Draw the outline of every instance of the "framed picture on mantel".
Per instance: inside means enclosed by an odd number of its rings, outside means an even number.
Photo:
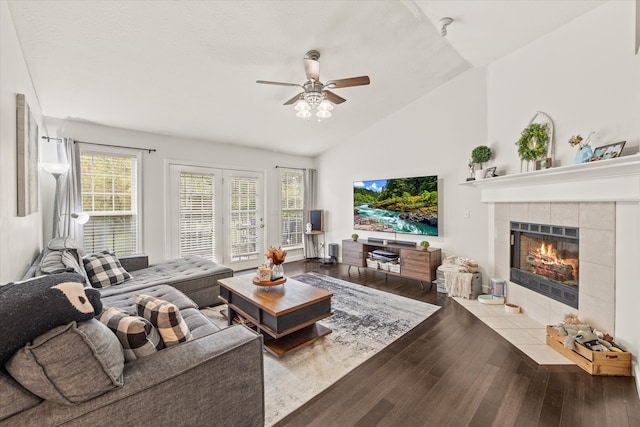
[[[498,167],[491,167],[486,169],[484,174],[484,178],[491,178],[496,176],[496,168]]]
[[[549,157],[545,158],[536,160],[535,165],[535,170],[541,170],[548,169],[552,167],[552,158]]]
[[[593,155],[590,161],[595,161],[607,159],[615,158],[619,157],[626,142],[627,141],[622,141],[617,143],[609,144],[604,146],[598,147],[594,150]]]

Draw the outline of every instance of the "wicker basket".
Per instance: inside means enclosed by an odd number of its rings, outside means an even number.
[[[368,258],[366,259],[367,267],[377,269],[379,268],[379,264],[377,260],[370,258]]]

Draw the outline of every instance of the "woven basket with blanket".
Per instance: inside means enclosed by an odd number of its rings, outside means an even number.
[[[438,270],[444,273],[445,279],[445,286],[449,296],[462,296],[466,298],[472,293],[471,285],[474,273],[478,272],[478,265],[476,261],[465,257],[455,256],[449,256],[444,259],[442,265],[438,266]]]

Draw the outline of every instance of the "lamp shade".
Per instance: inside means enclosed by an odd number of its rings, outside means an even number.
[[[320,110],[320,109],[316,112],[316,116],[321,119],[323,119],[331,117],[332,113],[328,110]]]
[[[311,107],[309,105],[305,100],[301,98],[294,104],[294,109],[299,112],[299,111],[303,111],[310,110]]]
[[[73,213],[69,216],[73,219],[79,224],[86,224],[90,218],[90,216],[85,212],[82,212],[78,213]]]
[[[66,173],[69,169],[70,168],[69,164],[65,163],[41,163],[41,165],[42,169],[49,173],[53,175]]]
[[[319,105],[317,109],[320,110],[326,111],[330,111],[334,109],[334,108],[331,102],[326,99],[324,99]]]

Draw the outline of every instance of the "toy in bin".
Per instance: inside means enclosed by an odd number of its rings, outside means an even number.
[[[492,278],[490,281],[490,295],[479,295],[477,300],[481,303],[486,304],[504,304],[506,287],[506,283],[504,280],[497,278]]]

